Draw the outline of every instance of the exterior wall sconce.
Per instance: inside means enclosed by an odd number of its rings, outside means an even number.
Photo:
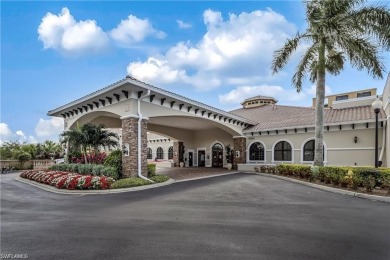
[[[129,156],[129,144],[125,143],[126,144],[122,145],[122,151],[124,156]]]
[[[356,135],[354,138],[354,142],[357,143],[358,139],[358,137]]]

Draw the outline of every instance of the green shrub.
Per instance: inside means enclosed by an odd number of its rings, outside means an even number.
[[[105,159],[104,162],[104,166],[113,167],[116,169],[117,174],[119,178],[122,177],[122,151],[120,150],[114,150],[116,151],[112,151]]]
[[[152,183],[148,181],[141,178],[135,177],[129,177],[131,178],[126,178],[115,181],[112,185],[111,183],[111,189],[127,188],[141,186],[150,184]]]
[[[383,174],[382,179],[382,188],[386,189],[389,195],[390,193],[390,174],[385,174],[387,173]]]
[[[154,175],[156,176],[152,176],[150,179],[154,181],[155,183],[159,183],[167,181],[170,179],[168,176],[162,175]]]
[[[352,182],[351,185],[354,190],[357,190],[359,186],[363,185],[362,184],[362,178],[359,176],[355,174],[354,174],[352,178]]]
[[[279,174],[286,176],[293,176],[300,177],[300,178],[312,180],[312,174],[311,167],[308,165],[288,164],[281,164],[276,166],[276,169]]]
[[[94,165],[94,167],[92,169],[92,174],[95,176],[99,176],[104,174],[102,174],[104,166],[102,165]]]
[[[101,167],[100,174],[102,175],[111,177],[115,179],[119,179],[119,175],[116,168],[114,167],[103,167],[102,169]]]
[[[276,166],[276,170],[280,175],[287,176],[292,175],[292,173],[290,165],[286,164],[280,164]]]
[[[147,174],[148,178],[152,177],[156,175],[156,165],[154,164],[148,164],[147,167]]]
[[[368,179],[371,175],[370,181],[371,180],[373,179],[375,183],[374,185],[377,186],[381,186],[382,182],[381,184],[382,179],[381,176],[382,173],[383,175],[384,171],[381,172],[379,169],[367,167],[354,167],[353,169],[354,173],[358,175],[364,180]]]
[[[366,189],[366,191],[371,193],[373,190],[375,186],[375,177],[371,175],[368,176],[364,179],[363,184]]]
[[[120,178],[119,177],[116,168],[112,167],[106,167],[102,165],[92,164],[56,164],[58,165],[54,165],[49,168],[50,170],[61,171],[79,173],[79,174],[88,175],[100,176],[102,175],[116,179]]]

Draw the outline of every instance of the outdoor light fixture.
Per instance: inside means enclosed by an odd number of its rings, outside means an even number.
[[[378,94],[376,100],[372,103],[372,107],[375,113],[376,122],[375,123],[375,168],[378,168],[378,115],[383,105],[383,102],[379,99]]]
[[[357,143],[358,139],[358,137],[356,135],[354,138],[354,142]]]

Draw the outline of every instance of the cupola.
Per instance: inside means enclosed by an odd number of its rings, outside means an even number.
[[[277,103],[278,101],[272,97],[260,96],[256,96],[244,100],[241,104],[243,107],[244,108],[248,108],[257,107],[265,105],[273,105]]]

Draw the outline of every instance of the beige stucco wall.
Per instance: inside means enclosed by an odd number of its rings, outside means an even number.
[[[375,129],[371,124],[368,129],[363,125],[356,125],[354,131],[349,125],[347,130],[337,130],[339,126],[335,126],[330,129],[330,131],[324,131],[325,157],[325,163],[328,165],[352,165],[363,166],[374,165]],[[284,134],[277,134],[248,137],[247,140],[247,150],[254,141],[260,141],[265,146],[266,152],[265,162],[258,162],[267,164],[282,163],[273,161],[273,146],[278,142],[282,140],[289,141],[294,150],[292,163],[311,163],[302,161],[303,156],[302,153],[303,145],[311,139],[314,139],[314,131],[305,132],[303,131],[298,131],[298,133]],[[381,150],[382,138],[382,128],[380,128],[379,135],[379,146]],[[355,136],[359,137],[357,143],[353,142]],[[346,125],[343,129],[347,129]],[[247,163],[251,163],[249,159]]]
[[[372,88],[374,89],[369,89],[354,91],[353,92],[341,93],[335,95],[331,95],[324,97],[327,99],[328,103],[328,107],[330,107],[332,106],[334,101],[336,101],[336,97],[339,96],[347,95],[348,97],[348,99],[353,99],[357,98],[357,94],[359,93],[371,91],[371,96],[375,96],[377,92],[376,88]],[[316,102],[316,98],[312,98],[312,106],[315,107]]]
[[[173,146],[173,142],[172,141],[168,142],[162,141],[158,141],[160,142],[148,142],[148,147],[152,149],[152,159],[147,161],[153,161],[157,156],[157,148],[160,147],[162,148],[164,153],[164,157],[163,160],[168,160],[168,153],[169,147]]]
[[[152,127],[148,126],[150,131],[152,128],[154,132],[163,134],[168,133],[173,137],[180,141],[184,143],[185,148],[185,152],[184,157],[188,159],[188,152],[193,152],[193,165],[196,166],[198,165],[198,151],[203,150],[205,151],[206,159],[206,167],[211,167],[211,150],[212,146],[216,143],[220,143],[224,147],[230,144],[233,147],[233,136],[226,132],[220,129],[216,128],[206,130],[192,131],[181,129],[162,126],[157,126],[153,125]],[[164,159],[167,160],[168,158],[168,148],[173,145],[173,142],[148,142],[148,147],[152,148],[153,154],[153,158],[157,157],[156,156],[156,151],[159,146],[164,149]],[[226,159],[223,155],[224,165],[226,165]],[[187,159],[186,163],[188,167],[188,160]]]

